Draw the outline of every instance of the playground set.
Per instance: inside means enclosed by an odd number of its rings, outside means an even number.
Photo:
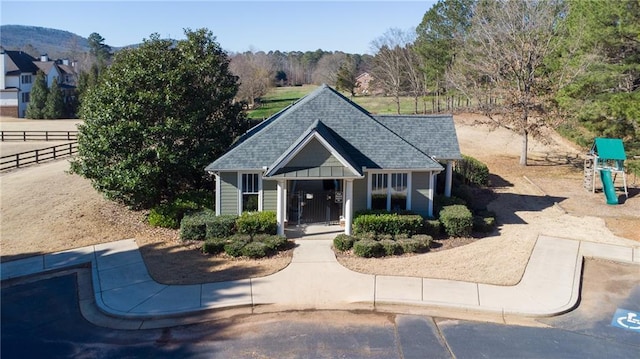
[[[619,204],[618,197],[616,193],[615,181],[617,176],[621,175],[623,183],[623,189],[626,197],[628,197],[628,191],[624,167],[624,163],[626,156],[622,140],[609,138],[596,138],[591,150],[585,159],[584,168],[584,187],[594,193],[596,189],[596,177],[599,176],[602,184],[602,190],[605,195],[607,204],[611,205],[615,205]]]

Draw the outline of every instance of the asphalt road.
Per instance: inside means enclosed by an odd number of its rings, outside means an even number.
[[[95,326],[82,317],[78,303],[78,289],[75,275],[71,274],[24,284],[3,285],[1,296],[1,358],[406,358],[636,358],[640,350],[640,330],[630,330],[611,326],[617,308],[640,311],[640,266],[616,264],[602,261],[589,261],[585,266],[583,293],[579,308],[565,315],[537,320],[547,328],[494,324],[468,320],[456,320],[423,316],[361,312],[297,312],[253,315],[206,323],[154,330],[117,330]]]

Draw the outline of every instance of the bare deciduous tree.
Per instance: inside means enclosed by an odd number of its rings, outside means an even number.
[[[255,53],[251,52],[244,53],[235,55],[231,60],[230,69],[235,75],[239,77],[240,86],[237,95],[238,98],[247,102],[250,108],[254,108],[255,100],[265,95],[273,82],[274,76],[273,66],[267,54],[260,52]]]
[[[522,146],[520,160],[520,165],[527,166],[528,135],[534,135],[545,122],[543,117],[546,98],[550,95],[542,74],[545,67],[545,60],[554,50],[554,37],[562,7],[562,0],[497,0],[495,1],[481,1],[477,6],[472,21],[471,27],[466,34],[462,51],[457,56],[453,66],[447,76],[451,84],[471,98],[480,98],[488,91],[500,99],[495,103],[489,103],[488,113],[499,125],[510,129],[522,135]]]
[[[405,73],[406,67],[405,54],[406,46],[410,41],[408,35],[400,29],[393,28],[388,30],[380,37],[372,41],[371,45],[375,54],[373,62],[372,73],[374,85],[382,89],[388,94],[394,97],[396,105],[397,113],[400,114],[400,96],[406,85],[406,78]]]

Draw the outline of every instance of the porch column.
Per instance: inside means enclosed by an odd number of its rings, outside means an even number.
[[[345,235],[352,235],[353,209],[353,179],[346,179],[345,182]]]
[[[214,192],[215,200],[215,215],[220,217],[221,213],[221,180],[219,172],[214,174],[215,178],[215,194]]]
[[[277,180],[277,204],[276,208],[277,220],[277,234],[283,236],[284,236],[285,232],[285,194],[284,196],[285,180]]]
[[[429,217],[433,217],[433,204],[434,200],[435,188],[434,189],[435,182],[434,180],[436,175],[434,172],[430,172],[429,179],[429,185],[428,198],[429,196],[428,205],[428,215]]]
[[[453,161],[447,161],[446,168],[446,174],[445,189],[444,193],[446,197],[451,197],[452,177],[452,165]]]

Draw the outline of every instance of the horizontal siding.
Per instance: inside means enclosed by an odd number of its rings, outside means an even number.
[[[263,180],[263,208],[262,206],[263,211],[277,211],[277,181],[273,181]]]
[[[417,213],[423,216],[428,216],[429,194],[429,180],[430,172],[412,172],[412,194],[411,203],[412,211]]]
[[[238,176],[236,172],[221,172],[220,175],[221,184],[220,187],[221,192],[220,196],[220,203],[221,207],[220,214],[229,214],[238,215]]]

